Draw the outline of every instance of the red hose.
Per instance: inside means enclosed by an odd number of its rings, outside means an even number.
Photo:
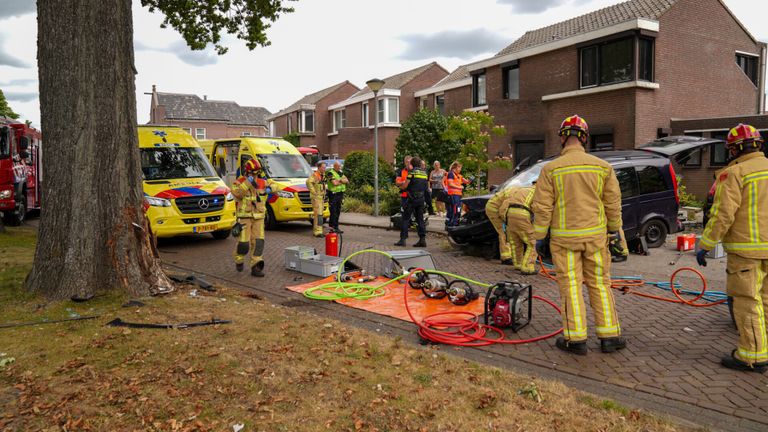
[[[410,279],[412,275],[425,269],[418,268],[412,270],[404,284],[404,301],[407,312],[413,323],[418,326],[418,333],[421,338],[431,342],[457,346],[473,347],[486,346],[493,344],[522,344],[535,342],[550,338],[555,336],[563,331],[562,327],[554,332],[528,339],[505,339],[505,334],[501,329],[478,322],[477,316],[469,312],[460,311],[454,312],[439,312],[426,317],[420,322],[415,318],[410,309],[407,295]],[[541,300],[553,307],[560,314],[560,309],[554,302],[534,294],[533,299]],[[493,339],[484,337],[490,332],[495,333],[499,336]],[[453,318],[443,318],[449,315]],[[467,318],[459,318],[463,315]]]

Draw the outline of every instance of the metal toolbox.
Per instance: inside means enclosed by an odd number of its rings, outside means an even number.
[[[301,271],[300,266],[300,260],[310,258],[316,254],[315,248],[304,246],[292,246],[285,248],[284,252],[285,268],[290,270]]]
[[[326,277],[338,272],[344,258],[319,254],[308,258],[304,258],[300,259],[300,272],[320,277]]]
[[[400,264],[401,268],[397,268],[393,261],[388,260],[384,270],[384,276],[391,278],[399,276],[402,270],[408,270],[412,268],[421,268],[431,270],[437,269],[430,253],[425,250],[417,249],[415,250],[409,250],[387,251],[387,253],[391,255]]]
[[[725,257],[726,253],[724,250],[722,242],[717,242],[713,249],[708,252],[707,257],[712,259],[716,259]],[[700,249],[700,245],[701,236],[697,236],[695,252],[696,250],[697,254]]]

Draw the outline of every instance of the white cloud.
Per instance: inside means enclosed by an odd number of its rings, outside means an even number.
[[[0,0],[0,20],[11,17],[17,17],[37,12],[36,11],[36,2],[33,0]]]
[[[482,28],[467,30],[450,30],[427,35],[423,34],[409,34],[400,37],[408,46],[399,57],[408,60],[430,60],[438,57],[455,58],[464,60],[475,57],[479,54],[494,53],[510,42],[507,38],[498,33]]]

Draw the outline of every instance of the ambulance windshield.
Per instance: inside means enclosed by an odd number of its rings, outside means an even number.
[[[205,158],[204,153],[202,149],[189,147],[185,148],[175,147],[160,147],[158,148],[149,148],[141,149],[141,164],[144,180],[160,180],[186,178],[207,177],[215,177],[217,176],[209,162]]]
[[[306,160],[301,155],[289,154],[276,154],[259,154],[258,157],[263,167],[264,171],[269,178],[307,178],[312,174],[312,170]]]

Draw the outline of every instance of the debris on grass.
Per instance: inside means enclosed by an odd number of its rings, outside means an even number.
[[[526,386],[518,390],[518,394],[529,398],[537,402],[537,403],[541,403],[543,399],[535,383],[531,382]]]
[[[0,358],[0,370],[4,369],[7,366],[15,362],[15,358],[13,357],[3,357],[5,358]]]

